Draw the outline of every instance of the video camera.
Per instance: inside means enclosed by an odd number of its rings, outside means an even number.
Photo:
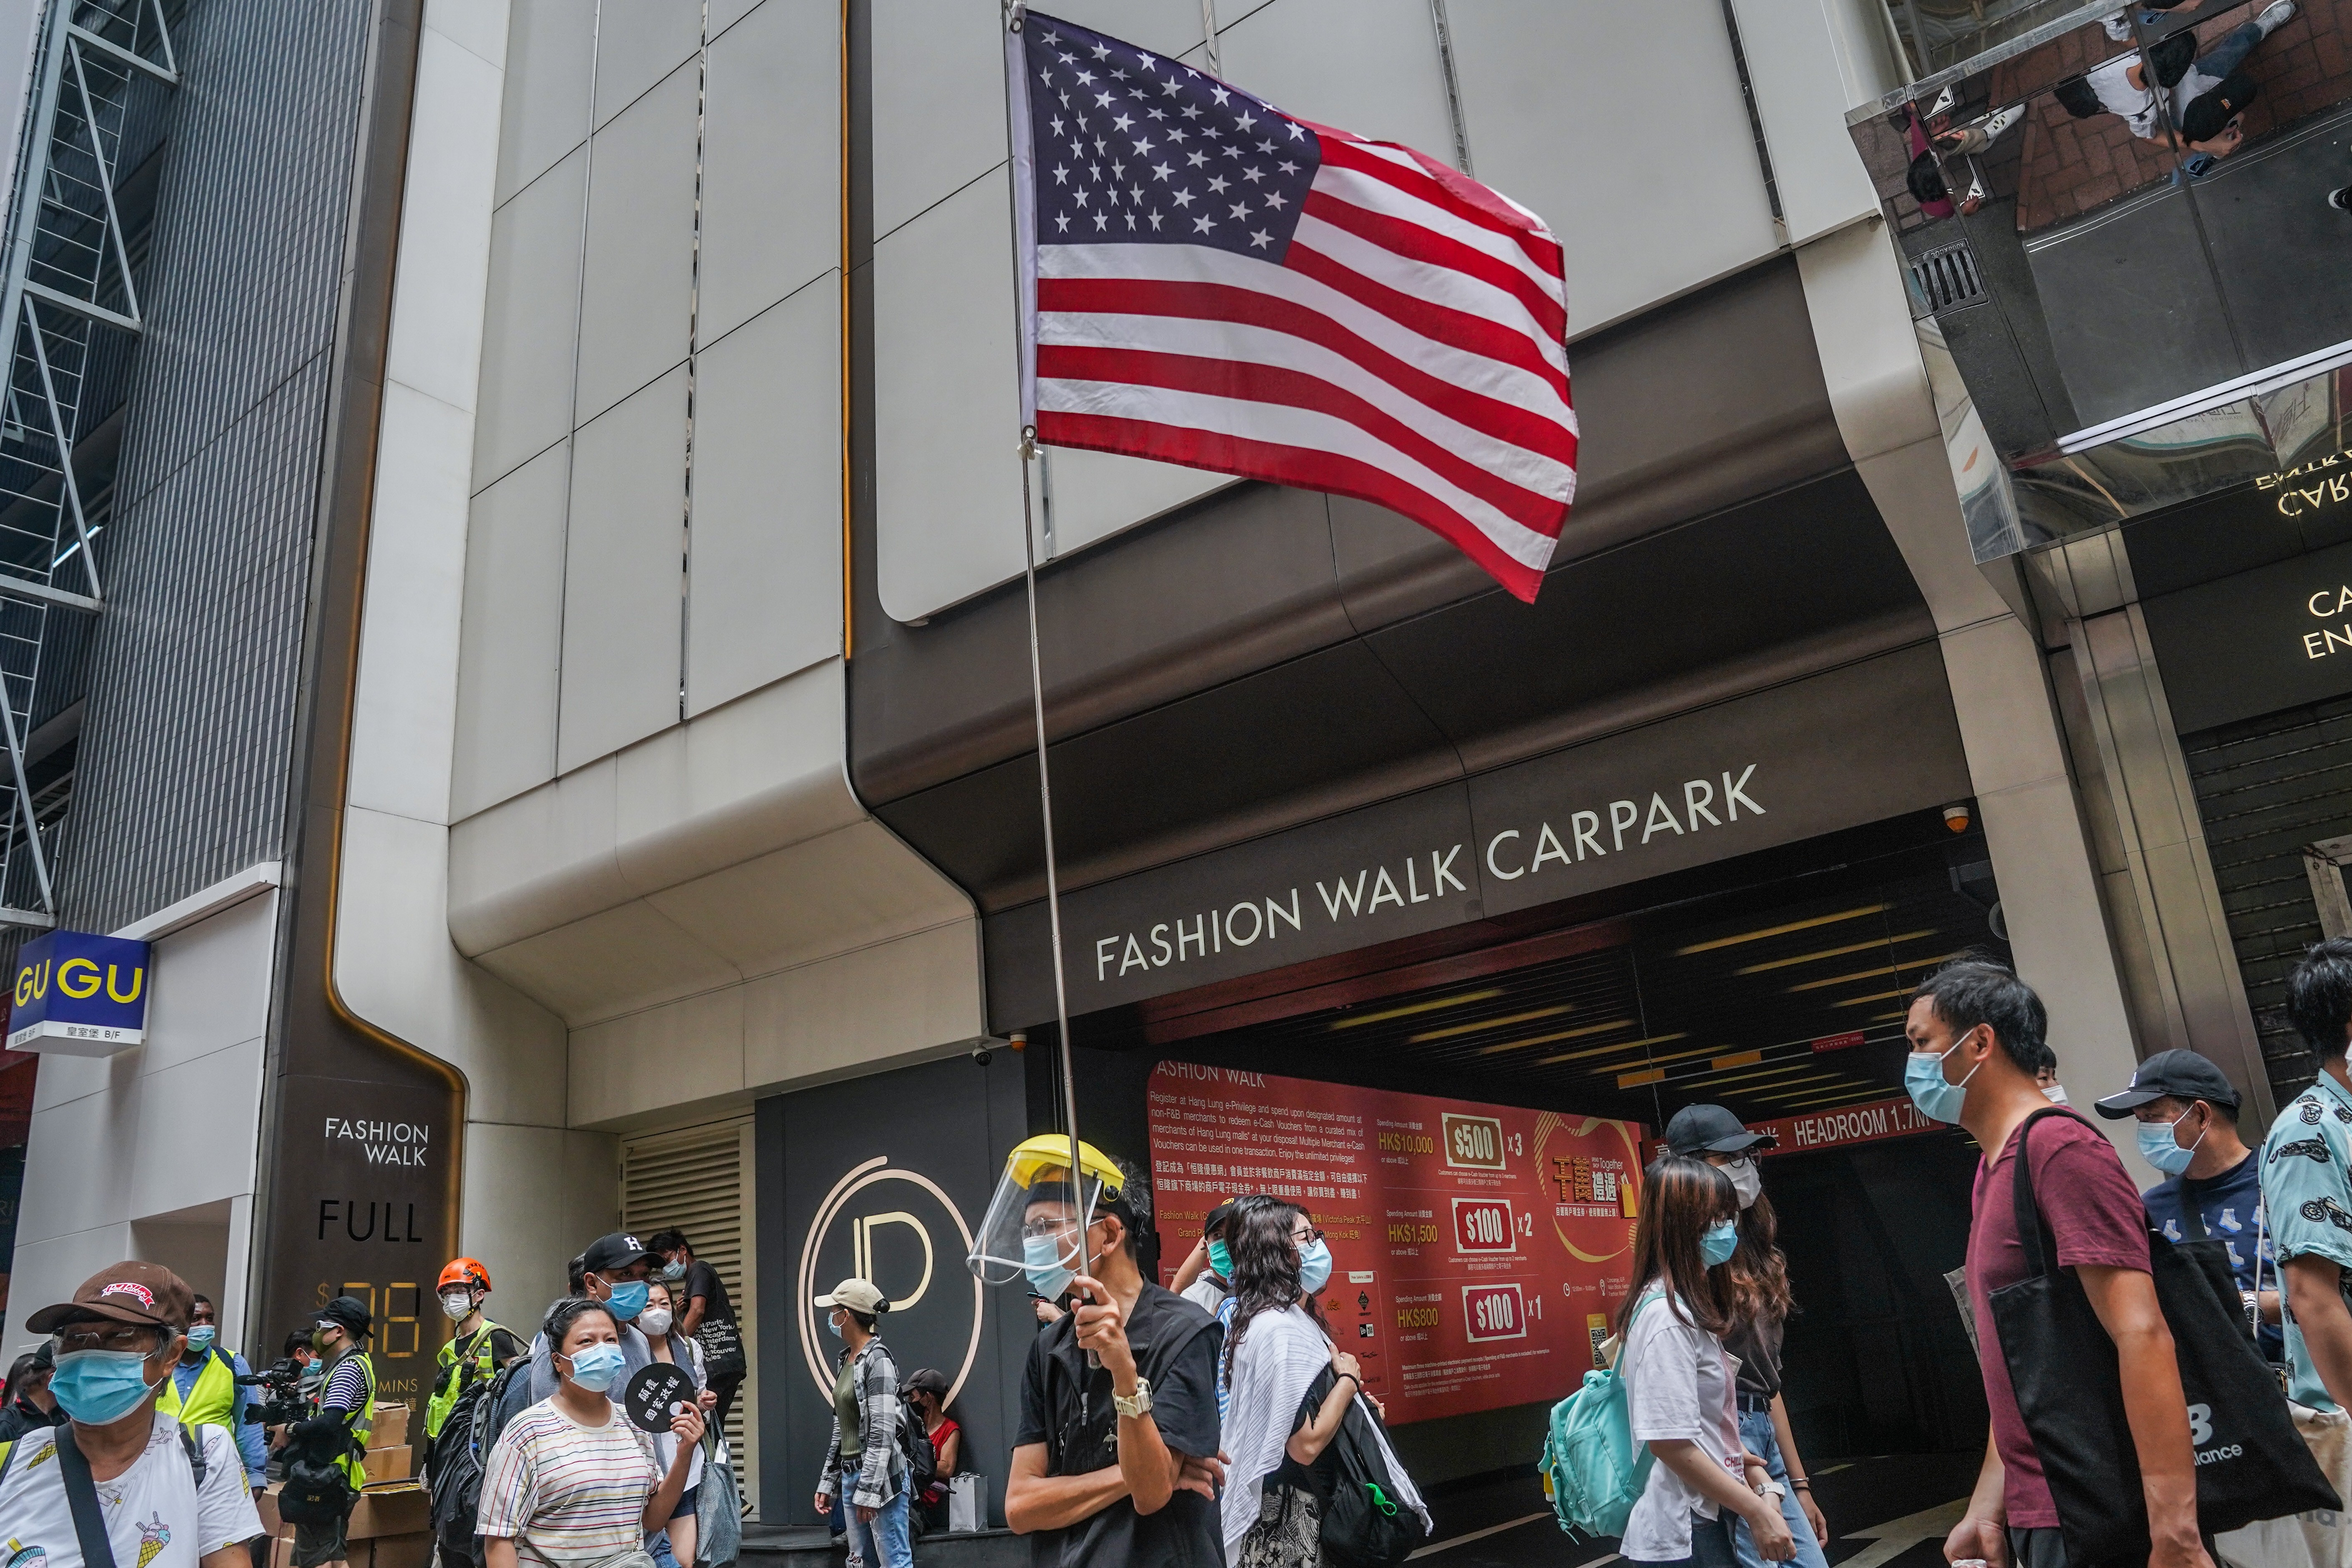
[[[295,1392],[305,1370],[289,1357],[259,1372],[235,1377],[238,1385],[260,1387],[268,1396],[263,1403],[247,1402],[245,1421],[269,1426],[289,1426],[306,1420],[311,1413],[309,1401]]]

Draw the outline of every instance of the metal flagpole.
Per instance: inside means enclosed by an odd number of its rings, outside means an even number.
[[[1085,1185],[1076,1109],[1074,1046],[1069,1026],[1039,633],[1032,465],[1037,458],[1034,424],[1023,424],[1018,449],[1022,477],[1024,574],[1035,745],[1064,1110],[1070,1144],[1070,1171],[1074,1189],[1081,1194],[1081,1222],[1077,1249],[1081,1268],[1087,1266],[1085,1237],[1093,1218],[1093,1203]],[[1003,0],[1003,15],[1008,36],[1007,152],[1009,231],[1016,285],[1016,352],[1022,381],[1026,385],[1030,301],[1024,279],[1018,137],[1025,132],[1025,81],[1014,61],[1026,13],[1023,0]],[[1089,1363],[1099,1365],[1097,1357],[1090,1351]]]

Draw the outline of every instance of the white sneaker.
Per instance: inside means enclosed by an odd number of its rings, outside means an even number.
[[[2022,101],[2005,108],[1989,118],[1980,124],[1988,142],[1996,141],[2017,124],[2024,118],[2027,107]]]
[[[2298,8],[2295,0],[2276,0],[2257,16],[2255,21],[2265,38],[2297,15]]]
[[[2133,37],[2127,15],[2122,11],[2103,18],[2102,24],[2106,34],[2113,40],[2118,42],[2130,42]]]

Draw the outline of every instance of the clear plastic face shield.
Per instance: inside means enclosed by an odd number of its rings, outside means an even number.
[[[1079,1143],[1080,1173],[1072,1181],[1069,1138],[1047,1133],[1024,1142],[1012,1152],[975,1237],[967,1264],[977,1278],[989,1284],[1004,1285],[1026,1279],[1032,1291],[1049,1297],[1057,1296],[1072,1274],[1091,1272],[1087,1231],[1100,1218],[1106,1184],[1115,1192],[1121,1178],[1116,1166],[1087,1144]]]

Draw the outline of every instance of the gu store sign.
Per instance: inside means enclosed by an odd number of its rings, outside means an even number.
[[[1090,1012],[1556,901],[1966,797],[1971,791],[1937,648],[1927,644],[1126,879],[1063,895],[1064,931],[1073,1010]],[[1053,1013],[1045,910],[1039,903],[989,917],[987,932],[992,1021],[1000,1028],[1026,1027]]]
[[[19,953],[12,984],[8,1048],[91,1057],[108,1057],[143,1041],[150,949],[148,942],[67,931],[53,931],[26,944]]]

